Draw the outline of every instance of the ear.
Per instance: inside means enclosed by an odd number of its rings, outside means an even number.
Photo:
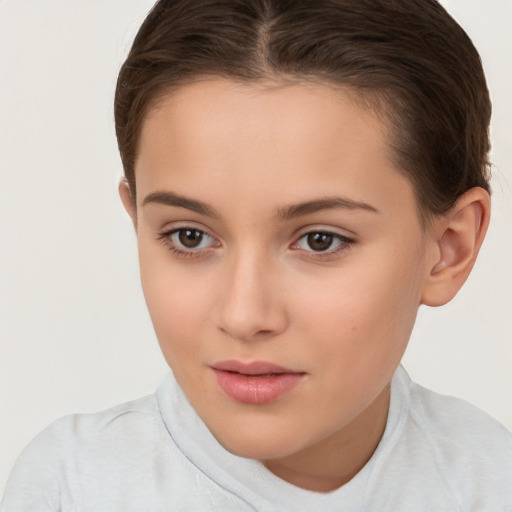
[[[450,301],[457,293],[463,285],[472,270],[487,230],[490,217],[490,201],[489,194],[479,186],[471,189],[461,196],[451,210],[447,214],[436,219],[432,232],[434,248],[434,256],[430,263],[429,274],[426,279],[420,303],[431,306],[440,306]]]
[[[119,182],[118,189],[121,201],[126,211],[130,217],[136,229],[137,227],[137,221],[135,201],[134,200],[127,180],[123,177]]]

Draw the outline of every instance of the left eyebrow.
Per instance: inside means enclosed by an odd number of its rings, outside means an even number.
[[[380,213],[377,209],[369,204],[341,197],[329,197],[286,206],[279,209],[277,213],[277,217],[282,220],[289,220],[298,217],[318,212],[324,210],[341,208],[351,210],[363,210],[375,213]]]

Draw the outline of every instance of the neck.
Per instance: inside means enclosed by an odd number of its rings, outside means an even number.
[[[343,485],[352,479],[364,466],[370,459],[378,445],[385,429],[389,407],[390,389],[389,384],[370,405],[350,423],[326,439],[297,453],[283,458],[273,459],[263,461],[266,468],[280,478],[296,486],[313,491],[322,492],[329,492]]]

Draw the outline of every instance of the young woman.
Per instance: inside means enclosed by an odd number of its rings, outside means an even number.
[[[120,72],[115,103],[116,127],[125,176],[118,190],[137,232],[142,286],[160,346],[173,373],[153,395],[94,415],[63,418],[48,428],[22,454],[7,488],[2,510],[309,510],[314,511],[509,510],[512,504],[512,435],[497,422],[462,401],[438,395],[413,383],[400,365],[420,305],[441,306],[453,298],[469,275],[487,230],[490,208],[488,174],[490,102],[480,59],[469,38],[436,1],[322,0],[309,1],[245,0],[218,1],[160,0],[146,19]]]

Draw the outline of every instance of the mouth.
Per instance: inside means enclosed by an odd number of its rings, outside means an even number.
[[[247,363],[231,360],[218,362],[211,366],[218,385],[226,395],[237,402],[255,405],[261,405],[273,402],[296,387],[307,373],[286,368],[272,363],[261,361]]]

